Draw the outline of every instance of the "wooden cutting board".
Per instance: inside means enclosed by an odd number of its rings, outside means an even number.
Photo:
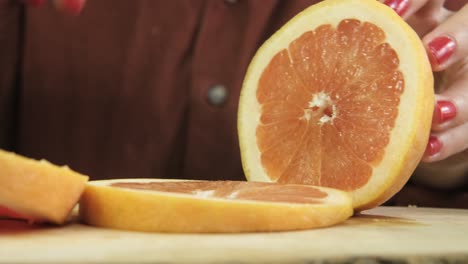
[[[379,207],[352,218],[340,225],[322,229],[290,232],[238,234],[169,234],[129,232],[96,228],[76,223],[72,223],[63,227],[31,227],[24,223],[0,219],[0,262],[9,263],[94,263],[98,262],[109,263],[127,262],[176,263],[311,263],[325,261],[332,263],[363,263],[379,263],[388,261],[417,262],[427,262],[435,263],[441,260],[451,262],[468,262],[468,210],[423,208]]]

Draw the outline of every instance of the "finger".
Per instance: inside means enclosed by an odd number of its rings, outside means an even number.
[[[443,9],[443,7],[445,0],[413,0],[410,4],[408,10],[403,18],[407,18],[413,15],[417,15],[424,18],[434,19],[435,18],[440,14]]]
[[[410,6],[410,0],[382,0],[379,2],[381,2],[386,5],[393,9],[398,15],[403,16],[407,13],[412,9],[416,8],[419,9],[423,4],[429,0],[416,0],[412,1],[417,5],[411,5],[411,9]],[[421,5],[418,7],[416,6]]]
[[[440,10],[443,6],[445,0],[383,0],[381,2],[390,7],[396,12],[404,19],[406,19],[410,17],[416,13],[421,13],[425,16],[432,15]]]
[[[461,76],[452,83],[451,83],[449,87],[441,93],[436,95],[436,100],[433,117],[432,130],[437,131],[443,131],[460,125],[464,123],[468,123],[468,68],[464,74],[460,73]],[[468,67],[468,65],[464,67]]]
[[[465,5],[461,10],[455,13],[423,38],[423,42],[425,45],[434,71],[441,71],[460,60],[468,56],[468,5]]]
[[[427,148],[422,161],[427,162],[433,162],[442,160],[461,152],[468,148],[468,123],[463,123],[465,124],[459,126],[440,133],[433,133],[430,137]]]
[[[57,9],[62,11],[71,15],[76,15],[80,14],[85,4],[86,0],[53,0],[54,4],[57,8]]]
[[[382,2],[386,4],[395,10],[402,18],[406,20],[409,25],[414,29],[421,38],[429,32],[431,31],[449,16],[452,13],[444,8],[443,7],[444,0],[383,0]]]

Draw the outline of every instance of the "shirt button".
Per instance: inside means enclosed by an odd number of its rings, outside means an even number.
[[[218,106],[223,105],[226,101],[228,96],[228,92],[227,88],[224,85],[218,84],[209,88],[207,96],[208,101],[211,105]]]

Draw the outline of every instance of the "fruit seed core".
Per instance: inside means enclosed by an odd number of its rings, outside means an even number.
[[[323,124],[327,122],[333,122],[333,120],[336,116],[336,107],[329,95],[323,92],[319,92],[313,96],[312,100],[308,104],[308,108],[304,109],[304,115],[300,118],[309,121],[312,115],[318,115],[322,117],[318,120],[318,124]]]

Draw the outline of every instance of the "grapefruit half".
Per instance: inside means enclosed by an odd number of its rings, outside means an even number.
[[[80,216],[83,222],[95,226],[119,229],[149,232],[203,233],[234,232],[279,231],[315,228],[333,225],[343,221],[352,215],[351,197],[345,192],[333,189],[303,185],[247,182],[237,181],[200,181],[141,179],[120,179],[114,180],[92,181],[88,183],[80,202]]]
[[[32,222],[48,222],[58,224],[64,223],[67,219],[71,211],[78,201],[85,187],[88,177],[73,171],[66,166],[60,167],[43,160],[39,161],[24,157],[20,155],[2,150],[0,150],[0,218],[9,218],[22,219]]]
[[[352,195],[354,209],[358,211],[374,207],[384,202],[403,187],[423,155],[429,135],[434,104],[433,77],[429,61],[424,48],[417,34],[390,8],[374,0],[326,0],[301,12],[287,23],[260,47],[248,68],[240,96],[238,118],[238,131],[243,167],[248,180],[258,181],[317,185],[345,190]]]

